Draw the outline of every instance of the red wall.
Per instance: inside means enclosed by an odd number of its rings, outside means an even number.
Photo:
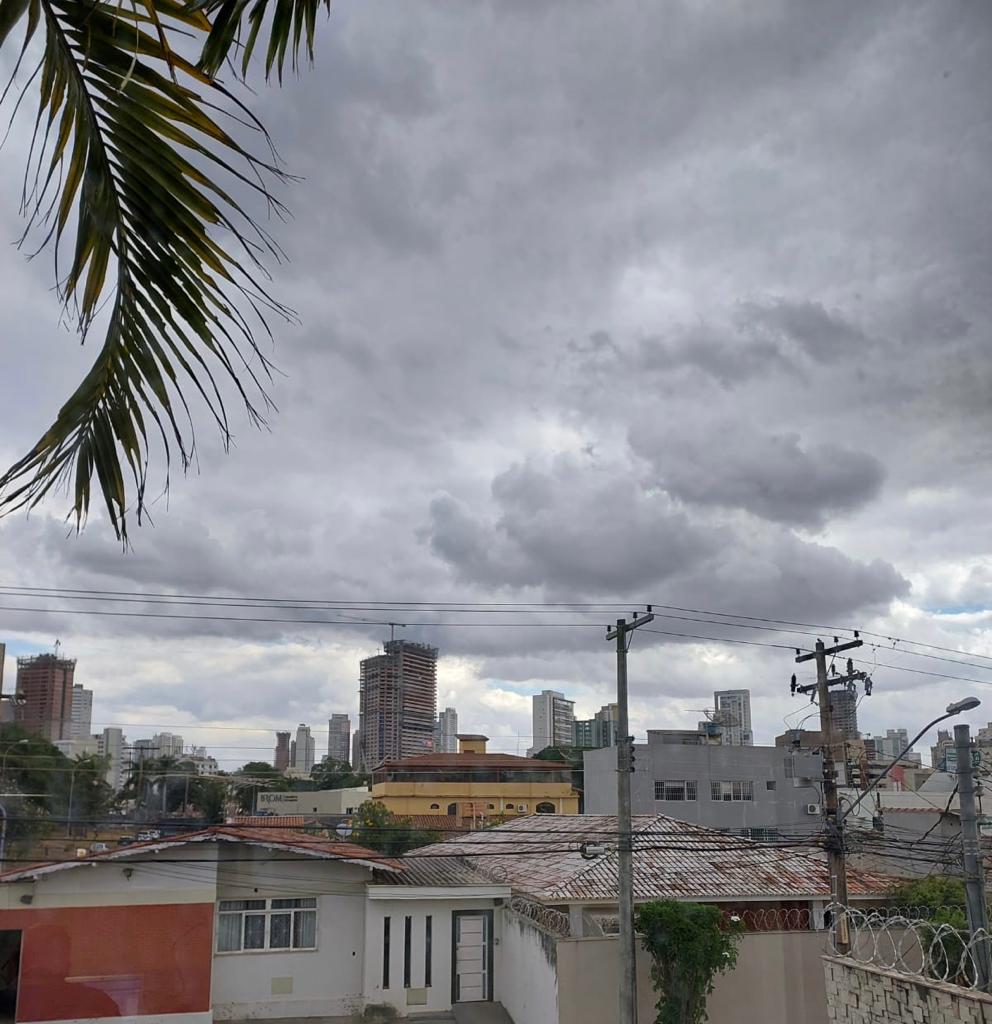
[[[169,905],[35,909],[0,911],[0,929],[22,929],[21,961],[17,1011],[18,1022],[206,1011],[210,1009],[210,996],[214,903]]]

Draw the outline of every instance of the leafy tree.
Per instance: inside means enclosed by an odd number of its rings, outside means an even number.
[[[379,802],[370,800],[361,804],[353,816],[351,841],[390,856],[397,856],[416,848],[438,841],[438,834],[415,829],[409,818],[395,815]]]
[[[272,792],[289,791],[290,783],[283,774],[266,761],[251,761],[242,766],[234,775],[233,788],[233,799],[238,810],[243,814],[252,814],[257,808],[257,794],[261,790]]]
[[[641,936],[642,945],[652,957],[651,975],[658,996],[656,1024],[698,1024],[707,1019],[706,1001],[713,988],[713,980],[716,975],[731,969],[736,965],[741,927],[737,924],[727,921],[716,906],[661,900],[639,905],[635,911],[635,925]]]
[[[369,777],[356,774],[348,763],[329,758],[313,766],[311,770],[311,778],[317,789],[326,790],[356,787],[367,785]]]
[[[218,778],[198,776],[190,781],[189,798],[190,805],[196,809],[204,820],[211,824],[223,823],[228,798],[229,786],[225,780]]]
[[[261,423],[269,403],[263,384],[271,366],[259,349],[255,332],[268,333],[267,317],[292,318],[294,313],[267,295],[263,259],[279,259],[278,245],[251,218],[236,195],[250,196],[280,212],[268,185],[286,180],[269,155],[261,158],[239,139],[250,133],[268,145],[264,127],[216,77],[235,47],[242,76],[263,48],[265,78],[312,55],[318,9],[330,0],[147,0],[140,4],[118,4],[102,0],[0,0],[0,49],[22,91],[12,90],[14,112],[28,96],[38,99],[24,193],[26,232],[66,253],[55,282],[63,310],[83,339],[97,323],[104,336],[91,368],[34,447],[0,477],[0,513],[34,506],[59,482],[72,483],[72,514],[79,529],[87,516],[94,480],[115,533],[126,544],[129,517],[141,520],[146,504],[147,461],[156,437],[164,450],[167,474],[171,451],[186,469],[195,451],[189,397],[199,394],[227,445],[232,432],[221,393],[225,381],[233,385],[253,423]],[[20,71],[26,55],[35,56],[34,36],[41,36],[38,66]]]
[[[892,890],[891,897],[896,906],[905,909],[908,916],[920,915],[938,924],[945,923],[961,929],[967,928],[965,890],[963,880],[946,876],[933,876],[905,883]]]

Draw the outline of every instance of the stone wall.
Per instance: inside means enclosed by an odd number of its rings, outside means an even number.
[[[992,996],[948,984],[926,981],[882,968],[858,964],[843,958],[826,956],[824,960],[828,1018],[831,1024],[992,1024]]]

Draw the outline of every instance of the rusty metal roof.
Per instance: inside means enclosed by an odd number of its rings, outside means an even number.
[[[748,840],[661,815],[638,815],[633,820],[634,898],[641,901],[660,898],[726,901],[745,898],[775,900],[829,898],[830,884],[825,855],[815,850],[789,848]],[[411,852],[403,858],[404,865],[416,865],[432,858],[457,856],[464,865],[546,903],[617,901],[617,817],[600,815],[557,816],[531,815]],[[850,896],[877,896],[892,887],[891,879],[861,871],[849,871]]]
[[[295,829],[301,829],[308,824],[316,821],[316,817],[308,817],[301,815],[245,815],[228,818],[226,824],[237,827],[273,827]]]
[[[378,870],[398,873],[403,870],[399,862],[353,843],[283,828],[223,825],[132,844],[118,849],[78,858],[44,862],[0,873],[0,882],[12,882],[33,878],[84,865],[130,859],[145,854],[158,852],[203,842],[227,842],[259,847],[276,852],[296,853],[319,859],[350,862]]]

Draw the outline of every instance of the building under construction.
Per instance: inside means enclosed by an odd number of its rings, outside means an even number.
[[[437,649],[429,645],[401,640],[391,640],[384,644],[385,653],[362,661],[360,671],[360,718],[359,725],[362,767],[366,770],[372,769],[388,758],[404,758],[432,752],[437,698]]]
[[[42,654],[17,659],[16,693],[23,696],[23,702],[15,704],[14,720],[28,733],[52,742],[72,739],[73,733],[72,713],[75,660],[62,658],[55,654]]]

